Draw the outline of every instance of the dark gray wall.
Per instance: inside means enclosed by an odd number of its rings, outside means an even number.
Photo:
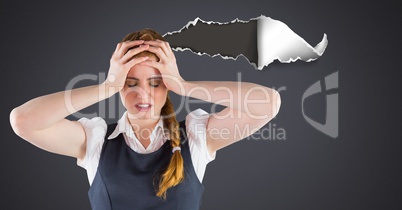
[[[0,145],[2,165],[0,186],[1,196],[0,209],[90,209],[87,195],[88,183],[85,171],[77,166],[75,159],[45,152],[24,141],[14,134],[9,123],[9,114],[12,108],[38,96],[64,90],[70,80],[81,73],[96,75],[107,72],[110,57],[116,45],[126,33],[147,27],[153,28],[163,34],[169,31],[177,30],[198,16],[202,19],[225,22],[236,18],[247,20],[263,14],[283,22],[313,46],[321,40],[323,33],[328,33],[329,45],[323,56],[313,63],[298,62],[290,64],[274,63],[258,72],[242,57],[237,61],[193,55],[189,52],[175,52],[181,75],[188,80],[236,80],[237,73],[241,71],[243,80],[277,88],[286,87],[282,94],[282,105],[280,113],[269,125],[284,129],[286,133],[286,140],[245,140],[218,151],[216,160],[208,165],[204,181],[206,189],[201,209],[401,209],[401,149],[399,84],[400,24],[401,15],[396,3],[344,3],[337,1],[274,1],[244,1],[240,3],[206,2],[186,3],[122,1],[118,3],[91,3],[79,1],[33,1],[26,3],[15,1],[1,2],[0,11],[1,33],[1,60],[0,64],[2,93],[1,121],[2,141]],[[309,86],[337,70],[339,74],[339,88],[329,93],[339,93],[339,137],[334,139],[313,128],[303,117],[301,109],[302,95]],[[315,96],[305,103],[307,115],[320,122],[325,122],[325,92]],[[98,81],[84,81],[77,86],[96,84]],[[96,105],[82,111],[88,113],[97,109]],[[192,106],[208,109],[210,103]],[[173,96],[176,104],[179,100],[179,96]],[[179,119],[183,118],[186,113],[180,112]],[[109,123],[117,119],[107,117]]]

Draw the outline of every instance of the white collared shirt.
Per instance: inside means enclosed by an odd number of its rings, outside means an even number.
[[[208,151],[206,143],[206,126],[210,115],[202,109],[198,109],[189,113],[186,117],[186,129],[192,162],[197,176],[200,182],[202,183],[207,164],[215,159],[217,153],[211,154]],[[107,125],[105,120],[99,117],[95,117],[91,119],[83,118],[78,120],[84,128],[87,140],[86,154],[83,160],[77,159],[77,165],[83,167],[87,172],[89,183],[91,185],[97,171],[100,155],[106,134],[107,129]],[[151,153],[159,149],[168,139],[168,135],[163,131],[165,131],[162,118],[159,120],[152,132],[150,138],[150,143],[146,149],[143,146],[136,136],[128,120],[126,111],[119,120],[115,130],[109,135],[107,139],[112,140],[121,133],[122,133],[128,146],[135,152],[145,154]]]

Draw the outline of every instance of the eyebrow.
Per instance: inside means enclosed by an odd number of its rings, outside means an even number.
[[[155,77],[151,77],[146,80],[161,79],[163,78],[161,76],[157,76]],[[140,80],[138,78],[132,77],[127,77],[127,79]]]

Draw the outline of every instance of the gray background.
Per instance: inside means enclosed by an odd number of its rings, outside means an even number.
[[[274,1],[245,1],[241,3],[201,2],[173,3],[169,1],[157,2],[117,1],[110,3],[71,1],[58,2],[50,1],[39,1],[25,2],[13,1],[1,2],[0,11],[1,33],[1,60],[0,64],[2,92],[1,122],[2,140],[0,144],[1,172],[0,188],[1,192],[0,209],[90,209],[87,193],[89,186],[85,170],[77,166],[75,159],[46,152],[31,145],[14,134],[9,123],[9,114],[12,108],[38,96],[64,90],[68,82],[79,74],[95,74],[107,72],[110,57],[116,45],[127,33],[146,27],[152,28],[163,34],[168,31],[177,30],[198,16],[203,19],[224,22],[237,18],[247,20],[263,14],[283,22],[313,46],[321,40],[323,33],[328,33],[329,45],[323,56],[313,63],[298,62],[290,64],[274,63],[258,72],[242,57],[237,61],[193,55],[189,52],[175,53],[181,74],[187,80],[235,80],[238,72],[242,72],[243,80],[277,88],[285,86],[287,90],[282,92],[282,105],[280,113],[271,123],[286,130],[286,140],[245,140],[218,151],[216,160],[209,164],[204,178],[205,192],[201,209],[401,209],[401,159],[400,108],[398,83],[400,67],[397,62],[400,58],[400,12],[396,3],[373,4],[366,1],[351,3],[315,1]],[[339,138],[333,139],[320,132],[307,123],[301,112],[301,99],[304,92],[310,85],[339,70],[339,89],[332,91],[339,94]],[[325,93],[313,97],[305,104],[307,115],[320,122],[325,122]],[[85,81],[77,86],[93,85],[100,81]],[[211,105],[206,103],[190,107],[207,109]],[[87,113],[98,109],[96,105],[82,111]],[[184,119],[185,113],[181,112],[177,118]],[[109,123],[118,120],[107,118]],[[173,96],[176,102],[180,98]]]

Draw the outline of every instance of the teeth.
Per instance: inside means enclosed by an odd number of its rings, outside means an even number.
[[[137,106],[144,108],[151,106],[148,104],[140,104]]]

